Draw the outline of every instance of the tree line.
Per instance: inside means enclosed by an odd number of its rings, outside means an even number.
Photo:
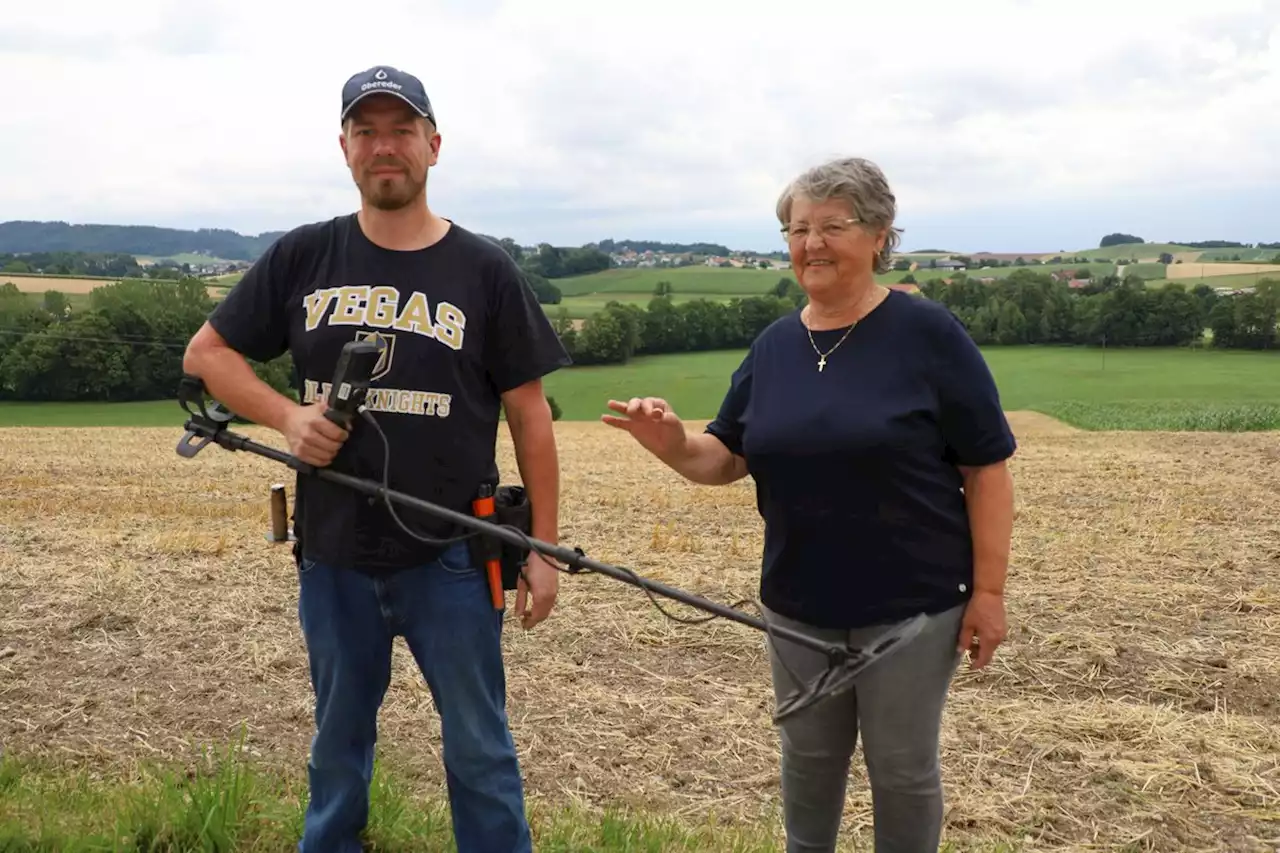
[[[1147,346],[1171,347],[1210,346],[1217,348],[1277,349],[1277,319],[1280,306],[1280,280],[1262,279],[1253,292],[1221,293],[1202,283],[1189,288],[1177,281],[1150,288],[1139,276],[1099,276],[1076,288],[1045,274],[1023,268],[989,284],[956,273],[949,284],[933,277],[920,286],[921,296],[941,302],[956,315],[979,345],[1043,344],[1134,347]]]
[[[577,328],[566,311],[552,313],[553,325],[576,365],[623,363],[633,356],[745,348],[771,323],[804,304],[805,294],[791,278],[783,277],[766,295],[734,298],[724,302],[702,298],[676,303],[670,282],[659,282],[647,306],[613,301],[589,317]]]
[[[182,359],[186,344],[214,307],[205,282],[192,276],[175,281],[123,280],[92,290],[84,307],[73,307],[62,293],[50,291],[37,303],[11,283],[0,283],[0,399],[28,401],[121,401],[175,399],[182,372]],[[291,361],[286,357],[267,364],[254,364],[256,372],[278,390],[287,392],[291,378]]]
[[[0,273],[11,273],[17,275],[29,275],[33,274],[53,276],[118,278],[145,278],[175,280],[191,274],[190,265],[163,261],[143,267],[132,254],[122,253],[38,252],[20,254],[0,252]]]
[[[1211,346],[1217,348],[1280,349],[1277,324],[1280,313],[1280,280],[1261,280],[1253,293],[1221,294],[1203,283],[1190,288],[1175,282],[1151,289],[1136,275],[1095,277],[1082,287],[1073,287],[1048,275],[1025,268],[989,284],[957,272],[947,281],[937,276],[920,285],[918,296],[946,304],[980,346],[1051,345],[1142,347]],[[576,327],[565,312],[554,314],[557,330],[577,365],[621,363],[636,355],[744,348],[770,323],[805,304],[804,292],[790,278],[783,278],[768,294],[722,302],[701,298],[675,303],[669,282],[660,282],[647,306],[613,301]]]
[[[0,252],[21,253],[48,252],[120,253],[147,256],[168,256],[186,253],[202,253],[225,259],[250,261],[255,259],[284,232],[266,232],[256,235],[244,235],[229,229],[180,229],[141,225],[73,224],[60,221],[34,221],[15,220],[0,223]]]
[[[175,399],[186,344],[215,304],[202,280],[188,276],[177,281],[124,280],[92,290],[85,304],[72,305],[63,294],[48,292],[38,301],[9,283],[0,283],[0,399],[35,401],[111,401]],[[1022,268],[991,284],[955,274],[948,284],[938,277],[927,280],[914,298],[932,299],[949,307],[979,345],[1196,346],[1261,350],[1280,348],[1276,327],[1280,307],[1280,280],[1262,280],[1251,293],[1220,294],[1204,284],[1188,288],[1176,282],[1152,289],[1136,277],[1096,277],[1083,287],[1072,287],[1044,273]],[[769,324],[804,305],[806,296],[793,279],[784,276],[768,293],[724,301],[701,298],[677,302],[669,282],[661,282],[646,305],[613,302],[578,325],[563,311],[549,311],[554,326],[577,365],[620,363],[639,355],[745,348]],[[259,375],[280,392],[291,393],[292,365],[288,356],[253,366]]]

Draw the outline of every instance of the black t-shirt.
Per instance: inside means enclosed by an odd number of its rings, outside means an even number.
[[[325,399],[344,343],[371,335],[384,348],[365,403],[390,442],[389,487],[468,515],[480,483],[497,483],[496,444],[502,393],[571,363],[557,335],[514,262],[498,245],[453,223],[438,243],[418,251],[389,251],[367,240],[354,214],[297,227],[273,243],[212,313],[208,321],[235,349],[253,360],[266,361],[290,351],[294,362],[296,387],[304,404]],[[422,564],[436,557],[441,549],[405,535],[381,500],[308,475],[298,475],[294,524],[301,557],[370,570]],[[329,468],[382,482],[385,445],[370,424],[357,417],[351,434]],[[396,512],[411,529],[436,539],[470,532],[434,515],[396,504]]]
[[[895,291],[858,323],[819,373],[814,345],[825,354],[848,328],[815,332],[812,343],[797,311],[779,319],[760,334],[735,374],[717,417],[706,429],[744,459],[756,485],[758,508],[766,526],[760,599],[775,612],[819,626],[849,628],[892,621],[921,612],[938,613],[969,598],[973,580],[972,542],[958,465],[981,465],[1009,458],[1016,448],[991,373],[965,328],[944,305]]]

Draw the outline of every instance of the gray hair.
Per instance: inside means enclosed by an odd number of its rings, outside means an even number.
[[[868,159],[850,157],[831,160],[809,169],[793,180],[784,190],[777,201],[776,212],[779,222],[785,227],[789,222],[792,203],[797,196],[818,202],[836,199],[846,203],[866,228],[887,230],[885,243],[876,259],[875,272],[882,273],[890,270],[892,257],[898,245],[901,230],[892,226],[896,216],[896,199],[882,170]]]

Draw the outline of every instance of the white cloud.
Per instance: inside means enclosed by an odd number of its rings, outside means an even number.
[[[592,4],[579,0],[338,3],[229,0],[199,5],[169,0],[122,0],[114,6],[83,0],[48,0],[7,9],[0,27],[0,69],[9,95],[0,122],[0,218],[218,226],[254,233],[347,212],[357,201],[336,142],[339,88],[353,71],[386,61],[421,75],[438,111],[445,146],[430,185],[433,206],[480,230],[569,244],[610,236],[774,242],[773,199],[793,173],[828,155],[861,154],[881,163],[898,193],[903,223],[945,236],[948,218],[1033,204],[1117,206],[1143,193],[1195,199],[1202,193],[1280,188],[1280,2],[1035,1],[758,4],[661,0]],[[1250,233],[1227,234],[1190,204],[1184,218],[1171,223],[1185,238],[1280,239],[1260,210]],[[1068,244],[1048,225],[1031,240]],[[977,240],[997,249],[1011,240],[990,231]],[[1115,230],[1101,213],[1093,229]]]

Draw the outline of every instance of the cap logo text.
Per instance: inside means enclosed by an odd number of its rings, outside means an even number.
[[[361,85],[361,91],[367,91],[373,89],[386,89],[398,91],[404,87],[398,83],[381,80],[371,82],[367,82]]]

